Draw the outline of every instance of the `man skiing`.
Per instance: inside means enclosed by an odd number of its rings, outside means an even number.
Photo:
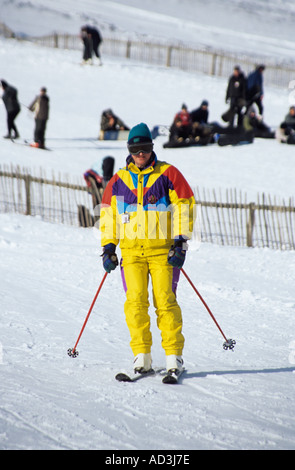
[[[99,64],[102,65],[101,57],[99,48],[102,41],[101,35],[97,28],[87,25],[86,25],[81,28],[80,36],[82,41],[84,45],[83,58],[83,63],[92,63],[92,54],[94,54],[98,60]]]
[[[49,117],[49,98],[47,94],[47,90],[44,86],[40,90],[40,94],[36,97],[30,105],[29,110],[35,113],[35,123],[34,138],[34,142],[32,146],[40,148],[45,148],[45,134],[47,121]]]
[[[182,331],[182,313],[176,299],[176,289],[181,267],[185,261],[188,239],[192,236],[195,200],[192,190],[183,176],[175,167],[165,162],[158,161],[157,157],[153,150],[152,136],[146,124],[140,123],[130,130],[127,146],[130,153],[126,161],[126,166],[118,171],[112,178],[106,188],[103,196],[101,214],[101,241],[103,249],[103,267],[109,273],[119,265],[115,247],[120,244],[121,252],[121,273],[126,296],[124,310],[131,338],[130,346],[134,355],[134,372],[143,374],[150,371],[152,367],[151,347],[152,341],[150,326],[148,291],[148,281],[151,276],[154,306],[157,316],[157,323],[162,335],[162,346],[165,352],[167,371],[173,371],[177,374],[183,370],[183,361],[182,357],[184,342]]]
[[[8,133],[3,138],[11,138],[18,139],[19,135],[17,128],[14,122],[21,109],[20,106],[17,95],[18,94],[17,89],[10,85],[4,80],[1,80],[1,84],[3,91],[2,99],[4,103],[7,113],[7,123]],[[12,136],[12,130],[15,133]]]

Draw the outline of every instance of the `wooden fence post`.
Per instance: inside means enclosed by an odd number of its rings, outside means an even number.
[[[54,48],[58,48],[59,46],[59,37],[57,33],[54,33]]]
[[[173,50],[172,46],[168,46],[167,49],[167,53],[166,66],[169,67],[171,66],[172,48]]]
[[[26,215],[31,215],[31,186],[30,188],[31,182],[31,176],[32,175],[26,174],[24,178],[26,194]]]
[[[216,75],[216,68],[217,58],[217,54],[215,53],[213,53],[212,56],[211,72],[211,75]]]
[[[131,46],[132,44],[130,40],[128,40],[126,46],[126,58],[130,59],[131,53]]]
[[[247,228],[247,245],[248,247],[252,247],[253,245],[253,234],[255,219],[255,203],[250,203],[248,207],[248,211]]]

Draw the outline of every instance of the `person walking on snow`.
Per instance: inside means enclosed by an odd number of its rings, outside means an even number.
[[[118,266],[116,248],[120,243],[121,253],[121,273],[126,296],[124,311],[131,338],[130,344],[134,357],[134,372],[145,373],[152,368],[150,320],[149,314],[148,285],[150,276],[153,290],[153,300],[157,316],[157,324],[161,332],[163,349],[165,350],[167,371],[174,370],[179,371],[183,369],[183,358],[184,337],[182,333],[182,313],[176,298],[176,290],[181,268],[185,260],[188,240],[193,230],[195,200],[192,190],[182,174],[174,166],[158,160],[154,151],[151,133],[146,124],[141,123],[130,129],[127,145],[129,152],[125,166],[114,175],[108,184],[103,195],[100,222],[103,265],[108,274]]]
[[[17,128],[14,122],[21,109],[20,106],[17,95],[17,89],[8,84],[5,80],[1,80],[1,84],[3,91],[2,99],[4,103],[7,113],[7,123],[8,133],[3,137],[9,139],[13,138],[16,139],[20,136],[19,135]],[[12,136],[12,130],[15,133]]]
[[[234,127],[235,115],[237,115],[237,126],[241,126],[243,119],[242,109],[246,104],[246,80],[244,74],[241,70],[239,66],[235,66],[233,72],[233,73],[229,79],[227,88],[226,93],[226,97],[225,101],[230,103],[229,118],[229,126]]]
[[[29,111],[35,112],[35,125],[34,138],[34,142],[32,146],[41,148],[45,148],[45,134],[47,121],[49,117],[49,98],[47,94],[47,89],[44,87],[42,87],[38,96],[34,100],[29,107]]]
[[[247,104],[247,111],[251,105],[256,104],[258,108],[260,114],[262,117],[264,108],[263,106],[264,84],[263,73],[266,67],[262,64],[256,67],[256,69],[249,74],[247,80],[247,90],[246,94]]]

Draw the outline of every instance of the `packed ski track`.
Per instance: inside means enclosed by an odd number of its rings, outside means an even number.
[[[225,351],[221,334],[186,279],[181,275],[177,296],[183,312],[185,344],[184,357],[186,370],[177,385],[162,384],[162,372],[132,383],[120,383],[114,379],[118,372],[131,373],[132,358],[124,313],[124,295],[119,269],[108,275],[77,348],[80,356],[70,359],[67,352],[75,343],[104,272],[100,256],[100,233],[96,228],[86,229],[44,222],[42,218],[0,213],[0,316],[1,320],[0,353],[1,394],[0,407],[0,449],[5,450],[180,450],[295,450],[295,418],[294,387],[295,371],[294,300],[295,252],[222,246],[192,241],[184,268],[206,301],[227,336],[236,340],[235,351]],[[210,104],[209,120],[218,122],[225,107],[226,80],[103,57],[103,67],[80,67],[81,52],[48,49],[17,41],[0,39],[0,59],[3,78],[18,88],[23,109],[16,121],[23,139],[31,139],[35,122],[26,108],[42,86],[47,86],[51,104],[46,143],[52,152],[45,152],[1,140],[0,165],[19,165],[35,172],[40,168],[49,175],[53,172],[80,178],[96,160],[112,154],[116,161],[116,170],[123,165],[127,155],[125,142],[101,142],[97,140],[101,111],[110,107],[131,126],[143,120],[151,127],[158,124],[169,124],[183,101],[192,110],[206,97]],[[175,164],[184,174],[191,186],[224,191],[229,188],[245,191],[249,200],[262,192],[286,199],[294,196],[294,149],[274,141],[256,140],[254,144],[237,148],[220,148],[216,145],[185,150],[163,149],[164,137],[155,139],[155,150],[159,158]],[[284,89],[266,87],[265,98],[265,121],[274,127],[280,123],[287,111],[290,101],[288,86]],[[153,366],[163,368],[165,361],[150,295],[153,342]],[[5,110],[0,102],[1,135],[5,134]]]

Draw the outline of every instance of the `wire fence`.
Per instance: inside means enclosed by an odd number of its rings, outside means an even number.
[[[295,250],[295,209],[294,198],[278,201],[276,197],[258,193],[256,202],[247,202],[247,193],[241,193],[234,189],[219,192],[196,188],[194,192],[198,206],[197,217],[193,237],[199,241],[227,245],[254,247],[268,247],[272,249],[289,250]],[[42,169],[37,176],[27,169],[18,167],[0,166],[0,213],[17,213],[40,217],[46,221],[84,227],[92,227],[98,219],[99,215],[94,210],[95,204],[93,198],[93,193],[85,183],[82,177],[75,181],[68,176],[63,176],[63,181],[60,174],[57,179],[53,173],[49,180]]]

